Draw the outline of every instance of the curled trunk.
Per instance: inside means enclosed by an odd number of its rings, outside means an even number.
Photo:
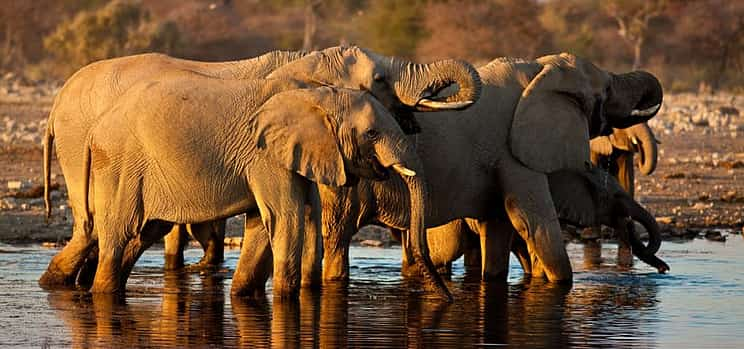
[[[663,99],[663,91],[660,83],[656,77],[652,74],[644,71],[633,71],[628,73],[613,75],[609,91],[608,99],[605,106],[605,112],[611,126],[617,128],[626,128],[639,123],[644,122],[655,116],[659,109]]]
[[[627,219],[622,223],[627,235],[626,237],[634,255],[644,262],[656,268],[661,274],[667,271],[671,268],[663,261],[654,255],[659,250],[661,243],[661,236],[659,227],[654,217],[646,210],[633,200],[627,200],[624,204],[627,211],[631,219]],[[649,240],[648,244],[644,246],[642,242],[635,233],[633,221],[639,222],[647,231],[649,235]]]
[[[466,62],[454,60],[443,60],[428,64],[401,63],[392,65],[390,75],[393,79],[392,85],[402,104],[415,108],[420,111],[443,110],[458,110],[466,108],[480,98],[481,88],[480,77],[474,67]],[[441,92],[455,84],[458,88],[456,93],[446,96],[436,96]]]
[[[633,127],[633,134],[637,139],[638,143],[638,152],[640,157],[639,162],[639,169],[642,174],[649,175],[655,171],[658,159],[658,150],[656,138],[648,125],[644,123]]]

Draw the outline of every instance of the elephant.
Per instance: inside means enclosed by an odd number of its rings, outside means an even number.
[[[584,170],[589,157],[589,139],[609,134],[613,128],[623,128],[647,121],[657,113],[661,105],[663,93],[660,83],[651,73],[640,71],[616,74],[605,71],[574,55],[563,53],[529,61],[517,59],[498,59],[478,69],[483,85],[480,100],[467,110],[442,112],[435,115],[417,114],[416,118],[423,131],[412,137],[426,173],[429,196],[425,222],[428,229],[462,218],[476,219],[479,233],[487,238],[485,244],[491,251],[510,251],[511,234],[499,234],[504,223],[498,219],[506,214],[509,223],[525,240],[530,257],[532,275],[556,282],[571,282],[572,269],[562,238],[560,225],[548,182],[548,174],[565,169]],[[348,281],[348,249],[352,235],[363,225],[376,223],[403,230],[408,223],[405,181],[394,175],[386,182],[362,181],[354,188],[319,187],[323,206],[323,279],[327,281]],[[256,251],[266,249],[266,242],[254,241],[246,246]],[[484,269],[486,278],[499,276],[503,271]],[[259,259],[252,262],[253,267],[267,262]],[[404,245],[418,245],[412,241],[404,241]]]
[[[393,117],[379,102],[366,92],[325,87],[300,89],[297,82],[279,79],[249,81],[216,79],[194,74],[186,77],[141,82],[130,88],[99,120],[90,131],[84,152],[83,201],[85,234],[98,239],[98,264],[90,291],[94,293],[115,293],[123,291],[131,267],[145,248],[165,235],[172,225],[207,222],[250,211],[258,211],[269,236],[273,255],[274,293],[277,297],[296,296],[299,289],[304,227],[305,204],[320,205],[309,189],[312,182],[335,186],[347,185],[357,178],[385,179],[392,170],[403,174],[410,185],[413,231],[424,234],[423,221],[425,186],[419,158]],[[432,278],[431,283],[442,293],[448,292],[440,279]],[[133,240],[143,247],[134,250],[134,256],[127,251]],[[431,262],[424,256],[419,261],[432,271]]]
[[[640,155],[639,169],[642,174],[649,175],[653,173],[657,165],[658,155],[657,141],[648,124],[644,123],[623,129],[613,129],[612,135],[597,137],[590,141],[591,160],[595,165],[605,167],[613,176],[619,180],[621,186],[633,197],[635,188],[633,159],[636,152]]]
[[[159,54],[145,54],[100,61],[84,67],[70,78],[56,97],[50,114],[44,139],[44,176],[47,216],[51,213],[49,195],[51,154],[55,145],[60,166],[65,176],[74,223],[72,239],[52,260],[39,282],[45,288],[73,287],[79,271],[87,254],[96,244],[83,231],[81,223],[85,218],[82,202],[83,193],[78,190],[82,187],[83,160],[82,151],[87,134],[103,112],[111,108],[133,84],[154,79],[175,78],[185,75],[194,74],[228,80],[252,79],[269,77],[277,79],[288,78],[315,86],[327,85],[368,91],[392,112],[406,133],[416,132],[418,128],[412,112],[459,109],[466,108],[477,100],[480,92],[480,79],[474,68],[467,63],[453,60],[439,61],[427,64],[419,64],[379,55],[366,49],[353,47],[334,47],[310,53],[277,51],[255,58],[236,62],[208,63],[178,59]],[[439,99],[437,93],[451,85],[458,85],[458,93]],[[222,231],[210,231],[202,241],[221,241]],[[173,254],[172,264],[177,265],[180,257]],[[182,240],[177,236],[165,242],[177,242]],[[217,257],[206,255],[206,260],[215,261]],[[167,251],[175,249],[171,245]]]
[[[655,255],[661,244],[660,229],[654,217],[627,193],[617,180],[604,170],[593,166],[589,166],[585,171],[573,170],[561,170],[548,174],[548,181],[552,198],[560,221],[580,227],[585,227],[603,224],[615,228],[619,233],[619,239],[630,246],[634,255],[644,262],[654,267],[662,274],[671,269],[666,263]],[[478,260],[479,263],[468,265],[482,270],[500,270],[503,278],[507,277],[509,250],[490,251],[486,242],[488,237],[480,235],[481,244],[474,240],[483,229],[478,226],[479,222],[473,219],[465,218],[455,220],[438,227],[427,229],[427,237],[431,260],[435,267],[447,267],[451,262],[464,255],[466,260]],[[508,224],[502,224],[499,233],[512,237],[511,250],[518,258],[526,275],[531,273],[531,259],[525,242],[520,235],[514,233],[513,228]],[[649,233],[649,246],[644,246],[635,233],[633,221],[639,222]],[[404,243],[403,260],[404,269],[409,265]],[[406,238],[399,232],[393,231],[395,238],[401,240]],[[488,251],[490,258],[483,258],[482,250]],[[408,273],[417,273],[417,269],[413,268]],[[450,272],[449,268],[445,268],[444,273]]]

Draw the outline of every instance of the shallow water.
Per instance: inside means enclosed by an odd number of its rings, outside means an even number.
[[[744,341],[741,324],[744,320],[744,238],[732,234],[726,243],[697,240],[682,243],[664,242],[660,256],[673,268],[670,274],[660,275],[638,261],[632,270],[622,270],[614,266],[615,246],[607,244],[603,247],[604,262],[599,266],[589,262],[596,251],[585,251],[583,245],[568,245],[575,272],[573,288],[544,284],[522,279],[518,263],[514,260],[508,284],[481,284],[464,277],[461,262],[454,265],[455,276],[449,286],[457,300],[451,305],[423,296],[414,285],[406,285],[399,275],[400,249],[352,248],[351,283],[348,288],[326,287],[320,292],[304,292],[298,301],[246,300],[230,297],[231,272],[208,276],[180,273],[164,273],[162,269],[162,250],[152,249],[143,256],[129,281],[124,301],[72,291],[45,292],[37,286],[37,280],[56,251],[34,246],[25,247],[0,245],[0,346],[45,347],[71,346],[76,347],[179,347],[190,346],[235,347],[402,347],[464,347],[501,345],[538,347],[741,348]],[[226,255],[227,270],[234,270],[239,250],[230,250]],[[188,262],[196,262],[202,252],[192,248],[186,252]]]

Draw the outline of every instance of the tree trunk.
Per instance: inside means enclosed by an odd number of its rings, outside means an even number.
[[[320,5],[321,1],[319,0],[306,0],[305,13],[304,33],[302,50],[306,51],[310,51],[314,49],[314,39],[316,32],[317,28],[316,23],[317,19],[316,8]]]
[[[639,38],[635,41],[634,46],[634,59],[632,69],[633,71],[640,69],[641,64],[642,52],[643,38]]]

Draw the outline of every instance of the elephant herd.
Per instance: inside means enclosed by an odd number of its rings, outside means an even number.
[[[74,220],[72,239],[52,260],[39,282],[43,288],[84,287],[95,293],[122,293],[132,268],[143,251],[165,236],[166,268],[183,268],[183,248],[190,234],[202,244],[206,253],[198,266],[208,268],[222,262],[225,218],[246,213],[245,231],[231,293],[250,296],[264,294],[266,280],[272,276],[274,296],[295,296],[301,287],[348,280],[350,239],[362,225],[379,224],[390,227],[403,242],[403,272],[424,276],[424,286],[446,299],[452,298],[438,270],[463,254],[479,268],[483,279],[505,279],[510,252],[517,254],[525,272],[552,282],[570,282],[572,270],[561,233],[561,221],[580,226],[610,225],[638,258],[664,272],[670,268],[655,255],[660,246],[658,227],[652,215],[633,199],[633,153],[640,153],[642,173],[652,172],[656,162],[656,141],[645,123],[659,111],[663,95],[661,85],[652,74],[640,70],[616,75],[566,52],[530,60],[499,58],[479,68],[455,59],[422,64],[384,56],[359,47],[334,47],[314,52],[273,52],[247,60],[213,63],[184,60],[158,54],[145,54],[95,62],[81,69],[68,80],[55,99],[44,139],[44,175],[47,216],[51,214],[49,195],[51,155],[55,151],[65,179]],[[649,243],[644,245],[635,232],[634,220],[649,232]]]

